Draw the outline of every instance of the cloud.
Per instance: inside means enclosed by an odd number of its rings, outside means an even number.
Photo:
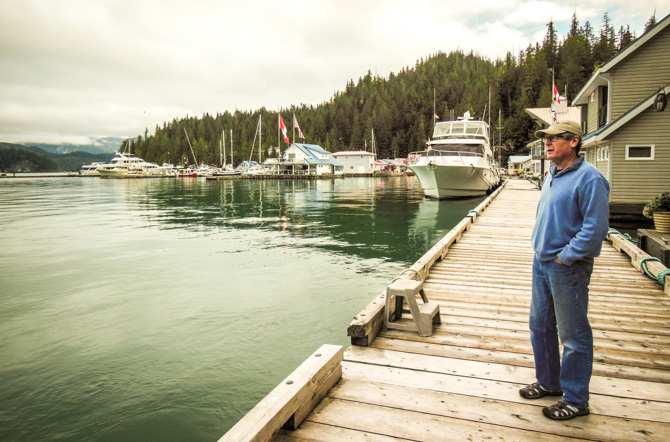
[[[274,109],[302,103],[315,105],[327,101],[351,79],[355,81],[369,70],[384,77],[439,51],[470,50],[493,60],[542,40],[548,20],[553,20],[560,32],[566,33],[574,11],[582,24],[587,20],[598,30],[604,13],[608,12],[615,27],[628,23],[638,34],[656,7],[659,20],[670,10],[670,0],[655,1],[589,0],[574,2],[509,0],[468,2],[447,0],[383,1],[321,0],[251,1],[169,0],[0,0],[3,24],[0,28],[0,141],[29,141],[34,140],[69,141],[88,136],[130,136],[185,115],[261,108]]]

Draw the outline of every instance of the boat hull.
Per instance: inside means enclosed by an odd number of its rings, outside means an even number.
[[[447,165],[430,164],[426,165],[415,165],[409,166],[419,180],[426,197],[438,199],[473,197],[487,195],[485,194],[498,184],[494,173],[491,168],[472,165]]]

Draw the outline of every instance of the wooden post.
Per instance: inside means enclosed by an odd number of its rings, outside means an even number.
[[[632,265],[641,272],[645,273],[640,263],[643,258],[650,258],[651,256],[638,247],[619,233],[608,233],[608,237],[614,248],[621,252],[623,252],[630,256]],[[649,260],[651,261],[646,261],[647,270],[655,277],[662,271],[667,269],[661,262]],[[670,296],[670,276],[666,276],[665,280],[664,291],[666,295]]]
[[[220,439],[219,442],[262,441],[267,441],[282,427],[295,429],[302,421],[340,379],[342,374],[343,347],[325,344],[321,347],[263,399]]]

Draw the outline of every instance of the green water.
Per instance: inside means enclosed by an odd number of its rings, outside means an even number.
[[[316,181],[207,181],[202,179],[106,180],[95,178],[0,179],[0,441],[62,440],[67,441],[215,441],[322,343],[348,346],[347,325],[398,273],[407,268],[467,214],[481,199],[442,201],[425,200],[414,176],[391,178],[352,178]]]

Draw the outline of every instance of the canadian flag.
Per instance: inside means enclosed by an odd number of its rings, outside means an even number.
[[[287,130],[282,118],[281,117],[279,114],[279,126],[282,132],[284,140],[286,144],[290,144],[289,140],[287,136]]]
[[[560,98],[559,92],[558,91],[555,85],[553,85],[553,95],[556,102],[560,104],[561,103]]]

